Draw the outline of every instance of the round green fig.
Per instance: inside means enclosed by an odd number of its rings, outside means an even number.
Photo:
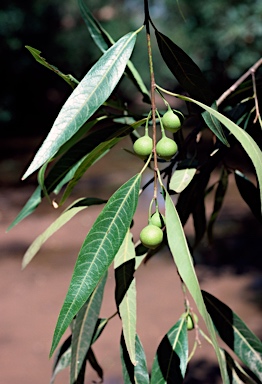
[[[158,212],[156,212],[151,216],[150,220],[150,224],[154,225],[160,228],[162,228],[165,223],[165,218],[162,214],[157,211]]]
[[[153,147],[153,142],[152,138],[146,135],[142,137],[141,137],[135,141],[134,146],[133,144],[133,149],[136,154],[142,158],[146,158],[151,154]]]
[[[169,109],[163,116],[161,120],[163,125],[164,129],[169,131],[173,133],[177,132],[181,127],[181,120],[177,113],[176,114],[173,110]],[[182,113],[179,112],[179,116],[180,114],[182,119],[183,116]]]
[[[160,157],[166,160],[169,160],[174,156],[178,149],[177,145],[175,141],[167,137],[162,137],[162,139],[160,139],[156,146],[156,151],[159,157]]]
[[[143,245],[148,248],[153,249],[154,249],[162,243],[163,239],[163,233],[161,229],[154,225],[150,224],[145,227],[142,230],[140,234],[140,239]]]

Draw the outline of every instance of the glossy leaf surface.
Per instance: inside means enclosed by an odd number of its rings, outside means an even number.
[[[91,294],[106,271],[112,262],[120,247],[124,239],[136,209],[140,185],[141,175],[137,174],[119,188],[111,197],[93,225],[84,242],[80,251],[74,270],[69,289],[59,316],[54,334],[50,355],[52,355],[62,336],[76,314],[80,309]]]
[[[184,380],[187,365],[188,351],[188,346],[187,331],[186,318],[182,317],[168,332],[162,340],[157,350],[156,355],[153,362],[151,376],[150,384],[180,383],[182,384]]]
[[[196,172],[196,168],[186,168],[188,169],[175,170],[171,178],[169,186],[170,189],[176,191],[174,192],[180,193],[187,187],[193,178]]]
[[[131,55],[136,39],[137,32],[130,32],[122,38],[105,52],[103,56],[98,60],[72,93],[65,103],[56,119],[50,132],[31,163],[23,178],[24,179],[40,167],[47,161],[55,155],[61,146],[73,136],[81,127],[108,98],[119,81],[125,69],[128,60]]]

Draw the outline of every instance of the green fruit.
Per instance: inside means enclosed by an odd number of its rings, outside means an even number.
[[[198,318],[197,315],[193,314],[194,321],[192,318],[192,315],[188,314],[186,319],[187,323],[187,330],[189,330],[189,331],[195,328],[195,324],[199,323],[198,322]]]
[[[177,145],[175,141],[171,139],[166,137],[162,137],[156,146],[156,151],[159,157],[160,157],[166,160],[170,160],[177,151],[178,149]]]
[[[181,121],[178,115],[171,110],[168,110],[163,116],[161,120],[164,128],[165,129],[169,131],[174,133],[178,131],[181,127]],[[181,117],[183,116],[181,113]]]
[[[150,224],[145,227],[142,230],[140,234],[140,239],[143,245],[148,248],[153,249],[155,248],[162,243],[163,239],[163,233],[161,229],[154,225]]]
[[[159,212],[155,212],[151,217],[150,220],[150,224],[154,225],[160,228],[162,228],[165,223],[165,217],[161,214]]]
[[[153,146],[153,139],[146,135],[142,137],[141,137],[135,141],[134,146],[133,144],[133,149],[136,154],[142,158],[145,158],[149,156],[152,152]]]

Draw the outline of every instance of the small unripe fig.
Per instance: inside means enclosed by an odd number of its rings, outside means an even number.
[[[165,129],[173,133],[177,132],[181,127],[181,121],[179,116],[175,112],[170,109],[163,115],[163,116],[161,120],[164,128]],[[183,117],[182,112],[178,114],[181,115],[181,120]]]
[[[166,137],[162,137],[156,146],[156,151],[159,157],[160,157],[166,160],[170,160],[177,151],[178,149],[177,145],[175,141],[171,139]]]
[[[153,142],[152,138],[146,135],[142,137],[141,137],[135,141],[134,146],[133,144],[133,149],[136,154],[142,158],[144,158],[148,157],[151,153],[153,148]]]
[[[154,249],[163,242],[163,233],[161,229],[154,225],[150,224],[145,227],[142,230],[140,234],[140,239],[143,245],[148,248],[153,249]]]
[[[154,225],[160,228],[162,228],[165,223],[165,218],[162,214],[157,211],[158,212],[156,212],[151,216],[150,220],[150,224]]]
[[[187,330],[189,330],[189,331],[195,328],[195,324],[199,323],[198,322],[198,318],[197,315],[193,314],[194,321],[192,318],[192,315],[188,314],[186,319],[187,323]]]

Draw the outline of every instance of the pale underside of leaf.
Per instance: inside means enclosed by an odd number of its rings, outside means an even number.
[[[175,171],[171,178],[169,186],[170,188],[171,189],[178,193],[181,193],[189,184],[193,178],[196,172],[196,169],[194,168],[189,168],[191,169],[187,169],[175,170]]]

